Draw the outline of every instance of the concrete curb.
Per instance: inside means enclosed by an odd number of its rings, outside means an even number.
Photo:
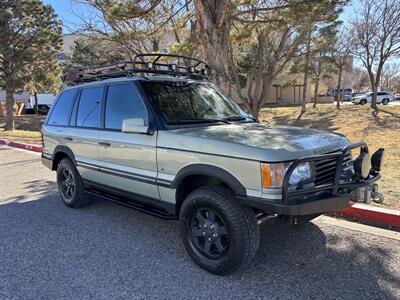
[[[400,229],[400,211],[361,203],[354,203],[351,207],[337,212],[343,215],[353,217],[361,221],[366,221],[378,225],[389,226],[395,228]]]
[[[338,213],[347,216],[353,217],[359,220],[374,223],[378,225],[389,226],[396,228],[400,228],[400,211],[384,208],[374,206],[360,203],[353,202],[352,206],[346,209],[336,212]],[[36,145],[27,144],[23,143],[15,142],[4,139],[0,139],[0,144],[6,145],[36,152],[43,152],[43,147]]]
[[[0,145],[5,145],[22,149],[37,152],[41,152],[43,151],[43,147],[36,145],[29,144],[17,142],[11,141],[4,139],[0,139]]]

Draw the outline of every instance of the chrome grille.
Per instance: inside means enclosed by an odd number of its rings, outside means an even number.
[[[336,168],[336,163],[337,159],[335,158],[331,158],[333,159],[328,159],[317,161],[315,163],[315,186],[319,186],[327,184],[332,184],[334,183]],[[343,162],[343,166],[347,166],[352,160],[352,153],[349,151],[345,156]],[[332,153],[334,152],[329,152]]]

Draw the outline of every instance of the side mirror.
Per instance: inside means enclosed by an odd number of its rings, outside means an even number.
[[[149,132],[149,126],[147,125],[145,125],[145,120],[142,118],[131,118],[129,119],[124,119],[122,123],[122,132],[125,133],[129,133],[148,134]]]

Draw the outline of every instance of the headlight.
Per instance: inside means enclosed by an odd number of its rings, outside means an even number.
[[[296,185],[300,182],[303,181],[307,181],[311,180],[313,176],[312,171],[312,169],[310,163],[307,162],[299,165],[296,167],[291,176],[289,182],[290,185]]]
[[[261,163],[262,179],[262,183],[263,187],[268,188],[281,188],[285,174],[291,163]],[[297,166],[294,171],[293,171],[289,181],[289,185],[296,185],[302,181],[310,181],[313,177],[312,166],[307,162]]]

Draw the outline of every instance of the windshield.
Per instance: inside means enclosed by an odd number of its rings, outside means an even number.
[[[141,83],[145,91],[160,112],[167,124],[198,123],[216,122],[243,121],[251,121],[251,117],[246,113],[234,102],[221,92],[218,88],[211,84],[194,82],[152,81],[142,81]]]

